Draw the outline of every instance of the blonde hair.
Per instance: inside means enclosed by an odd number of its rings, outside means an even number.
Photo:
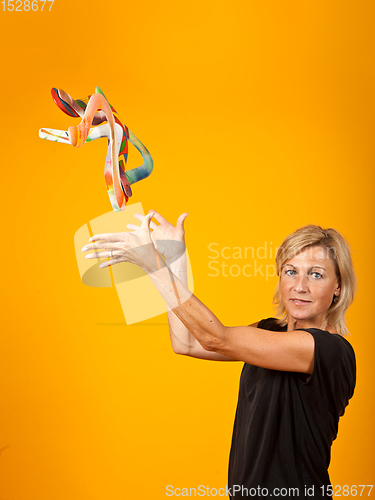
[[[311,247],[319,246],[327,249],[327,253],[334,263],[336,275],[341,289],[337,302],[332,301],[323,328],[332,325],[340,335],[346,336],[348,332],[345,322],[345,315],[348,308],[353,301],[356,290],[356,276],[353,267],[349,245],[340,233],[333,228],[323,229],[322,227],[314,225],[307,225],[300,228],[285,238],[277,252],[276,259],[276,267],[277,275],[280,277],[282,266],[289,260],[306,248]],[[282,302],[280,292],[280,281],[275,291],[273,302],[275,306],[275,314],[282,317],[277,322],[284,327],[288,321],[288,314],[284,305]]]

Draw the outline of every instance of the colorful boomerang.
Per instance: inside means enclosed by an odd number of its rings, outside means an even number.
[[[143,179],[151,174],[153,167],[153,161],[151,155],[145,147],[136,137],[121,121],[116,111],[108,102],[100,88],[96,87],[93,95],[83,99],[74,100],[63,90],[52,88],[51,93],[54,101],[59,108],[71,117],[82,117],[81,124],[69,127],[68,132],[51,129],[39,129],[39,136],[43,139],[72,145],[79,148],[86,142],[105,137],[109,140],[104,173],[108,193],[114,211],[124,210],[127,202],[132,193],[130,185]],[[143,165],[126,172],[125,167],[128,155],[128,141],[136,147],[143,157]]]

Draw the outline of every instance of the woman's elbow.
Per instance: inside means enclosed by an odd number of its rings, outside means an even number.
[[[172,347],[174,354],[181,355],[185,355],[185,356],[189,355],[190,350],[190,346],[179,345],[177,346],[172,346]]]

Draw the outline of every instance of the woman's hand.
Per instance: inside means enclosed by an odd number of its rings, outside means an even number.
[[[158,252],[167,260],[176,260],[185,253],[185,240],[184,221],[188,214],[184,213],[180,215],[175,226],[169,222],[160,214],[154,211],[150,211],[159,224],[158,225],[152,221],[149,226],[152,231],[151,238]],[[132,224],[128,224],[127,227],[134,230],[136,235],[136,233],[143,228]],[[145,216],[136,213],[134,217],[143,222],[144,222]]]
[[[94,250],[102,250],[85,256],[89,259],[94,258],[110,258],[107,262],[102,263],[99,267],[104,268],[122,262],[129,262],[140,266],[145,272],[150,273],[156,271],[165,265],[157,253],[153,244],[149,227],[153,212],[151,212],[142,220],[142,224],[135,232],[109,233],[96,235],[90,238],[90,243],[81,249],[84,252]]]

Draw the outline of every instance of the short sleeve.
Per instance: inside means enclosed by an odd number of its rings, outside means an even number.
[[[353,395],[356,382],[356,361],[354,351],[349,342],[341,336],[337,334],[332,334],[326,331],[310,328],[312,329],[304,329],[314,337],[315,344],[314,365],[313,372],[309,379],[304,384],[310,386],[313,391],[319,394],[321,399],[327,403],[327,408],[334,417],[337,418],[343,415],[349,400]]]

